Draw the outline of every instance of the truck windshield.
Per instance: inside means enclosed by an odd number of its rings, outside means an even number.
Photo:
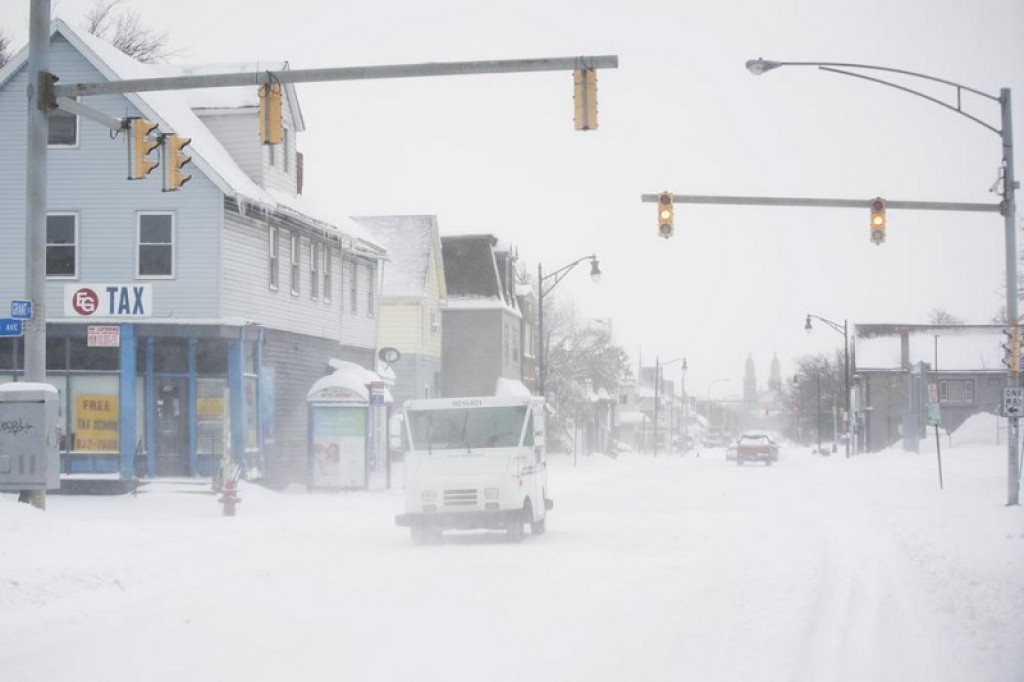
[[[484,407],[409,411],[408,422],[412,448],[418,451],[429,451],[439,449],[480,449],[518,446],[528,406]]]

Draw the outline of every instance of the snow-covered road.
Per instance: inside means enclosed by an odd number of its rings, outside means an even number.
[[[748,680],[1024,680],[1024,513],[1005,506],[1005,448],[973,447],[944,452],[946,490],[939,491],[933,455],[891,452],[848,459],[814,457],[806,450],[784,449],[779,465],[738,467],[713,450],[702,457],[579,457],[553,457],[550,475],[556,503],[547,534],[512,546],[496,534],[457,534],[438,545],[416,547],[391,518],[401,509],[401,490],[336,494],[276,493],[245,484],[238,517],[222,518],[215,497],[195,487],[152,485],[138,497],[51,497],[45,515],[0,495],[0,669],[5,680],[44,681],[345,679],[350,680]]]

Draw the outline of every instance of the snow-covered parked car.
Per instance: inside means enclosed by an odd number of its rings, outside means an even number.
[[[769,434],[761,432],[752,432],[741,435],[736,444],[736,458],[737,465],[742,465],[748,461],[760,461],[769,466],[774,462],[778,461],[779,453],[778,445]]]

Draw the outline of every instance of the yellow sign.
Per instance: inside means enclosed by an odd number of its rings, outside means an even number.
[[[78,451],[103,452],[117,452],[119,448],[119,404],[117,396],[93,394],[79,394],[75,400],[75,410],[73,424],[73,450]]]

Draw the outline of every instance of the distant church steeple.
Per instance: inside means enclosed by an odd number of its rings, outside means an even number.
[[[774,392],[782,391],[782,383],[780,365],[778,358],[777,353],[773,353],[770,372],[769,383],[769,389]]]
[[[754,402],[757,398],[757,386],[754,363],[752,357],[749,353],[746,362],[744,379],[743,398],[745,402]]]

